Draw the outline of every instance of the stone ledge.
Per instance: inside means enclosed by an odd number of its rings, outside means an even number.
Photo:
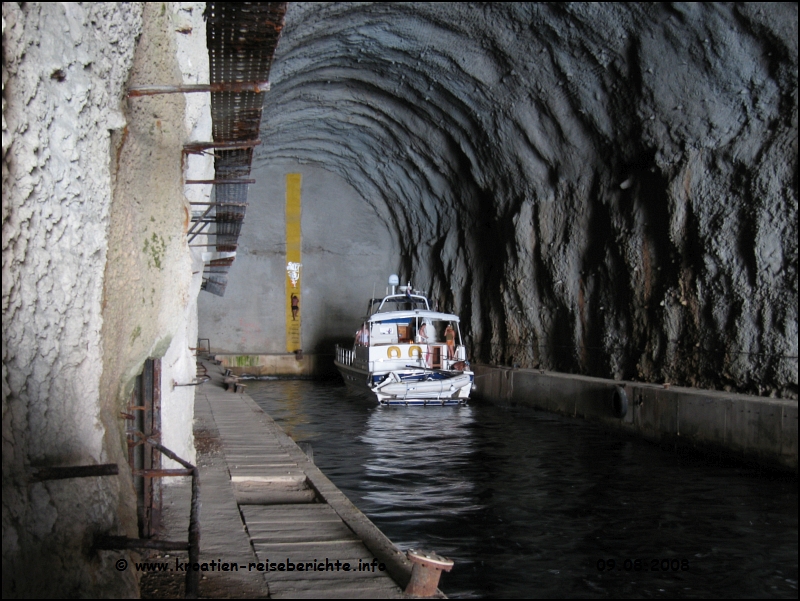
[[[624,382],[584,376],[525,369],[514,369],[484,365],[473,365],[476,376],[477,396],[496,403],[524,405],[573,417],[580,417],[657,441],[674,441],[748,460],[767,466],[798,471],[798,402],[715,391],[632,382]],[[622,419],[613,416],[612,393],[618,385],[624,387],[628,400],[628,411]]]

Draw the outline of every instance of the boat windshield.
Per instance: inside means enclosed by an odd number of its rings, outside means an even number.
[[[378,299],[371,299],[368,309],[368,314],[397,311],[416,310],[429,310],[429,305],[427,300],[424,296],[418,295],[393,295]]]
[[[368,342],[362,343],[371,346],[406,344],[435,344],[444,343],[448,345],[462,345],[461,336],[458,321],[450,318],[443,318],[428,314],[419,315],[399,313],[395,316],[388,316],[377,321],[369,322]],[[362,338],[368,335],[362,332]]]

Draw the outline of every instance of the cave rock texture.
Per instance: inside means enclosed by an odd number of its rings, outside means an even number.
[[[461,314],[474,359],[486,362],[797,398],[797,4],[481,3],[291,3],[272,71],[272,89],[266,101],[260,161],[289,160],[318,165],[341,176],[370,204],[400,241],[402,275],[437,296],[441,307]]]

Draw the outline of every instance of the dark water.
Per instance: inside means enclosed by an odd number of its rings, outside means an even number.
[[[347,395],[343,385],[304,381],[251,382],[249,393],[295,440],[311,442],[315,463],[399,548],[419,547],[434,550],[455,560],[454,571],[443,575],[440,588],[451,597],[767,597],[798,598],[798,503],[797,478],[666,450],[638,439],[622,438],[580,421],[526,409],[506,409],[476,402],[467,407],[379,407],[369,400]]]

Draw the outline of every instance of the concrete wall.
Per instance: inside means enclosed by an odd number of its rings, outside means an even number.
[[[175,334],[162,360],[161,400],[162,404],[162,444],[193,464],[196,457],[193,432],[194,387],[172,385],[192,383],[196,375],[196,355],[192,348],[197,347],[198,329],[198,317],[197,302],[202,280],[203,261],[201,257],[204,247],[189,248],[191,266],[188,293],[184,298],[183,317],[175,320]],[[178,64],[184,84],[195,84],[209,82],[209,62],[206,44],[206,28],[203,16],[205,2],[181,2],[167,4],[176,46]],[[207,141],[212,139],[210,105],[210,94],[186,94],[185,99],[184,125],[186,141]],[[184,178],[198,180],[214,179],[214,160],[212,155],[201,155],[187,155],[184,159]],[[184,185],[183,196],[191,202],[206,202],[210,200],[211,187],[204,185]],[[162,457],[162,467],[169,469],[183,467],[166,457]],[[176,478],[166,478],[161,481],[167,486],[176,482]],[[182,279],[189,277],[187,272]]]
[[[277,377],[324,378],[335,376],[338,372],[333,364],[331,353],[297,355],[293,354],[271,354],[267,355],[227,354],[215,353],[214,356],[224,370],[230,369],[234,375],[268,376]]]
[[[287,173],[302,173],[302,338],[304,352],[333,353],[335,342],[351,342],[374,286],[376,293],[383,294],[389,274],[398,269],[397,233],[389,231],[368,203],[338,176],[317,167],[289,162],[274,161],[267,165],[259,162],[256,155],[252,175],[258,183],[250,186],[247,211],[236,260],[231,269],[225,297],[217,297],[203,292],[200,297],[200,337],[209,339],[213,351],[258,355],[285,353],[285,178]]]
[[[738,394],[633,382],[617,381],[536,370],[503,368],[476,364],[476,397],[502,404],[519,404],[574,417],[579,417],[656,441],[676,442],[759,462],[766,465],[797,470],[798,462],[798,401],[772,399]],[[624,387],[628,401],[627,413],[621,418],[615,417],[612,399],[615,387]]]

